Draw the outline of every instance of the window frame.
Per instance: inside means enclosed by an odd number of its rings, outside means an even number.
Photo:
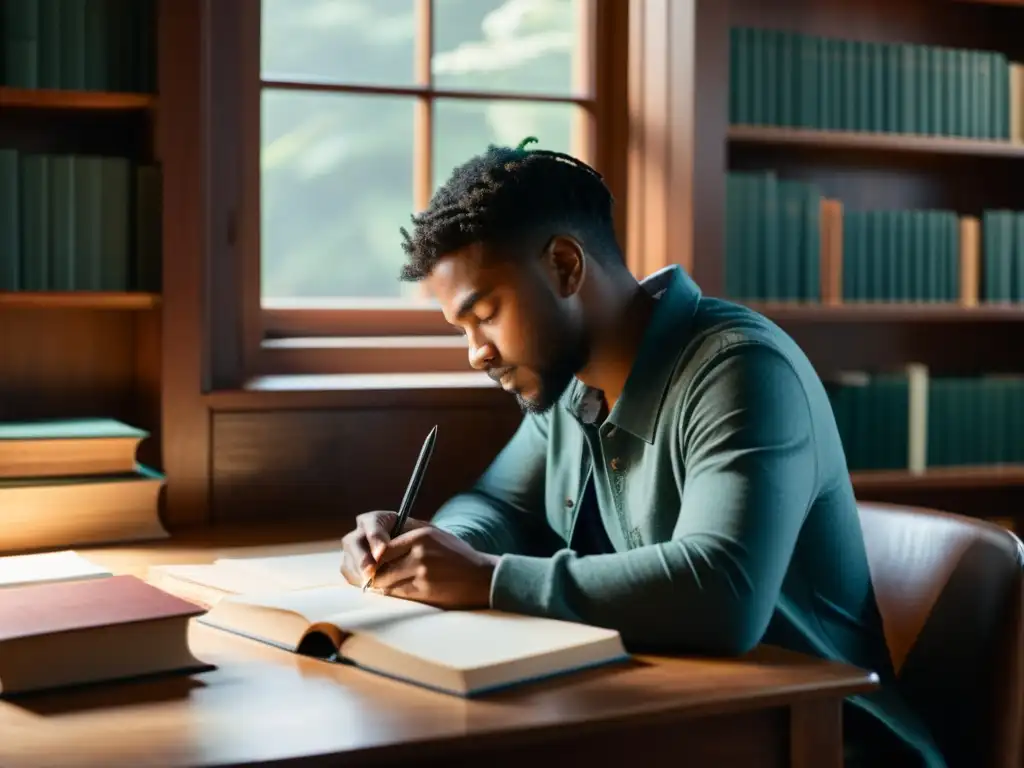
[[[403,95],[416,98],[414,117],[414,198],[417,210],[425,207],[432,192],[432,103],[444,98],[570,103],[580,108],[574,127],[574,151],[603,174],[617,202],[616,230],[625,244],[625,194],[628,129],[627,80],[628,0],[585,0],[579,4],[581,39],[575,70],[576,95],[551,96],[501,92],[442,89],[430,85],[430,59],[433,36],[432,0],[416,0],[416,80],[426,84],[403,87],[324,84],[262,78],[260,59],[260,3],[249,0],[221,0],[209,4],[210,33],[205,42],[209,64],[205,102],[211,107],[208,123],[207,196],[210,217],[210,289],[206,307],[212,326],[211,388],[236,386],[252,377],[286,374],[405,373],[470,370],[465,347],[437,308],[387,300],[341,301],[339,307],[301,307],[301,301],[263,307],[260,286],[260,106],[263,87],[340,92]]]

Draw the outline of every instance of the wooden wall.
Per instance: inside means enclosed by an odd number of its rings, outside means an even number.
[[[424,406],[214,412],[212,424],[212,513],[215,520],[270,519],[297,516],[339,518],[374,509],[397,509],[426,433],[437,424],[439,439],[413,514],[428,518],[445,499],[470,485],[510,437],[521,417],[512,403],[470,404],[432,407]]]

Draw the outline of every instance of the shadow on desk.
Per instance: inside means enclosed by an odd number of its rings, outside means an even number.
[[[45,717],[101,710],[110,710],[168,703],[189,698],[195,690],[204,688],[206,684],[202,678],[201,674],[217,669],[212,665],[184,674],[177,672],[156,674],[116,681],[108,681],[84,684],[53,690],[4,696],[5,702],[32,714]]]

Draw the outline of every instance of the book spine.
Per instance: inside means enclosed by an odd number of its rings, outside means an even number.
[[[21,230],[20,189],[21,175],[18,151],[10,149],[0,149],[0,290],[11,291],[21,289]]]

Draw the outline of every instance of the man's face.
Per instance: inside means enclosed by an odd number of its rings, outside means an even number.
[[[566,287],[564,271],[556,268],[550,250],[517,258],[492,258],[483,245],[473,244],[450,254],[441,259],[425,282],[428,291],[437,299],[448,322],[462,330],[467,339],[472,367],[485,371],[507,391],[513,393],[523,411],[539,413],[546,411],[558,400],[575,375],[587,362],[588,346],[572,285]]]

